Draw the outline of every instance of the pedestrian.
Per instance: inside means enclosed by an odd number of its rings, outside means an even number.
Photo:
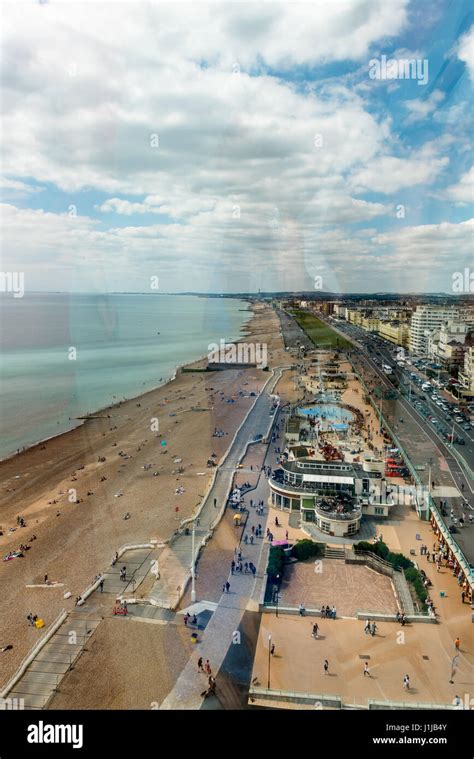
[[[231,573],[233,576],[235,569],[235,562],[236,561],[232,560],[231,565]]]
[[[277,515],[275,518],[275,526],[279,527],[280,526]]]
[[[212,672],[209,659],[207,659],[205,665],[205,671],[208,676],[212,676]]]
[[[244,567],[244,573],[248,573],[249,569],[249,567],[248,562],[245,562]]]
[[[244,538],[244,543],[247,544],[248,544],[248,536],[246,532]]]
[[[377,630],[377,626],[376,626],[375,622],[372,622],[370,632],[372,637],[375,636]]]
[[[327,659],[326,660],[325,658],[323,667],[324,669],[324,675],[328,675],[329,673],[329,663]]]
[[[364,628],[364,633],[366,634],[370,633],[370,621],[368,620],[367,619]]]
[[[104,580],[102,577],[99,583],[100,591],[102,594],[104,587]]]
[[[454,642],[455,647],[456,651],[459,651],[460,647],[460,638],[458,637],[457,636]]]
[[[217,504],[217,500],[215,497],[214,499],[214,506],[215,508]]]
[[[461,594],[462,603],[464,604],[465,598],[465,594],[466,596],[464,589]]]
[[[44,577],[44,584],[48,584],[48,576],[47,573]]]
[[[371,677],[368,665],[367,661],[366,663],[365,661],[363,675]]]
[[[304,616],[305,612],[305,608],[303,604],[304,603],[300,603],[299,608],[299,614],[300,616]]]
[[[204,672],[203,663],[203,659],[201,656],[198,660],[198,672]]]
[[[230,583],[227,581],[225,584],[225,590],[228,594],[229,593],[230,587]]]
[[[250,537],[250,544],[253,545],[254,543],[254,537],[253,533]]]
[[[335,608],[334,604],[331,610],[331,615],[333,619],[336,619],[336,606]]]
[[[319,638],[318,637],[318,633],[319,627],[317,623],[315,622],[312,626],[312,637],[315,639]]]
[[[407,673],[404,677],[403,683],[404,687],[407,691],[409,691],[410,685],[410,679],[408,674]]]
[[[288,541],[289,535],[288,530],[286,530],[285,535],[286,540]]]

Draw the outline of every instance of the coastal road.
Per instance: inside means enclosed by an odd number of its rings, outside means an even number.
[[[473,513],[474,507],[472,495],[474,491],[472,481],[451,448],[439,436],[434,428],[411,404],[404,396],[397,392],[396,400],[385,400],[381,402],[383,414],[399,439],[414,466],[424,466],[424,470],[419,473],[420,479],[428,485],[429,463],[431,459],[432,477],[441,487],[440,496],[448,500],[448,510],[453,509],[455,519],[459,520],[462,513]],[[352,352],[351,358],[365,380],[372,375],[377,383],[369,387],[371,393],[377,384],[387,391],[395,389],[388,377],[373,359],[364,343],[365,333],[356,336],[353,330],[349,331],[335,326],[328,318],[320,315],[322,319],[334,330],[351,341],[357,350]],[[469,564],[474,567],[474,549],[469,527],[462,530],[456,529],[454,521],[448,514],[444,514],[443,518],[447,528],[456,530],[456,541]]]

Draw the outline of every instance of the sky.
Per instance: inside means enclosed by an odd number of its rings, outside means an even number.
[[[316,0],[300,3],[257,2],[171,3],[54,1],[28,2],[1,3],[2,85],[1,272],[23,272],[26,291],[113,292],[244,292],[294,290],[345,292],[451,292],[454,273],[473,270],[472,90],[474,79],[474,21],[468,0]]]

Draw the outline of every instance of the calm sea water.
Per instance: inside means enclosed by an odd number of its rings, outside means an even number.
[[[75,417],[101,408],[125,397],[129,398],[160,385],[173,375],[177,366],[207,353],[209,343],[239,338],[241,327],[251,315],[244,302],[225,298],[200,298],[192,296],[138,295],[27,294],[17,300],[10,295],[0,296],[0,416],[1,426],[0,459],[20,448],[76,426]],[[77,350],[76,360],[69,359],[71,347]]]

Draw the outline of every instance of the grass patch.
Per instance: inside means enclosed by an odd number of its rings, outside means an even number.
[[[346,339],[336,332],[324,322],[314,315],[298,309],[288,311],[294,318],[316,347],[327,347],[331,349],[343,349],[352,347],[352,344]]]

